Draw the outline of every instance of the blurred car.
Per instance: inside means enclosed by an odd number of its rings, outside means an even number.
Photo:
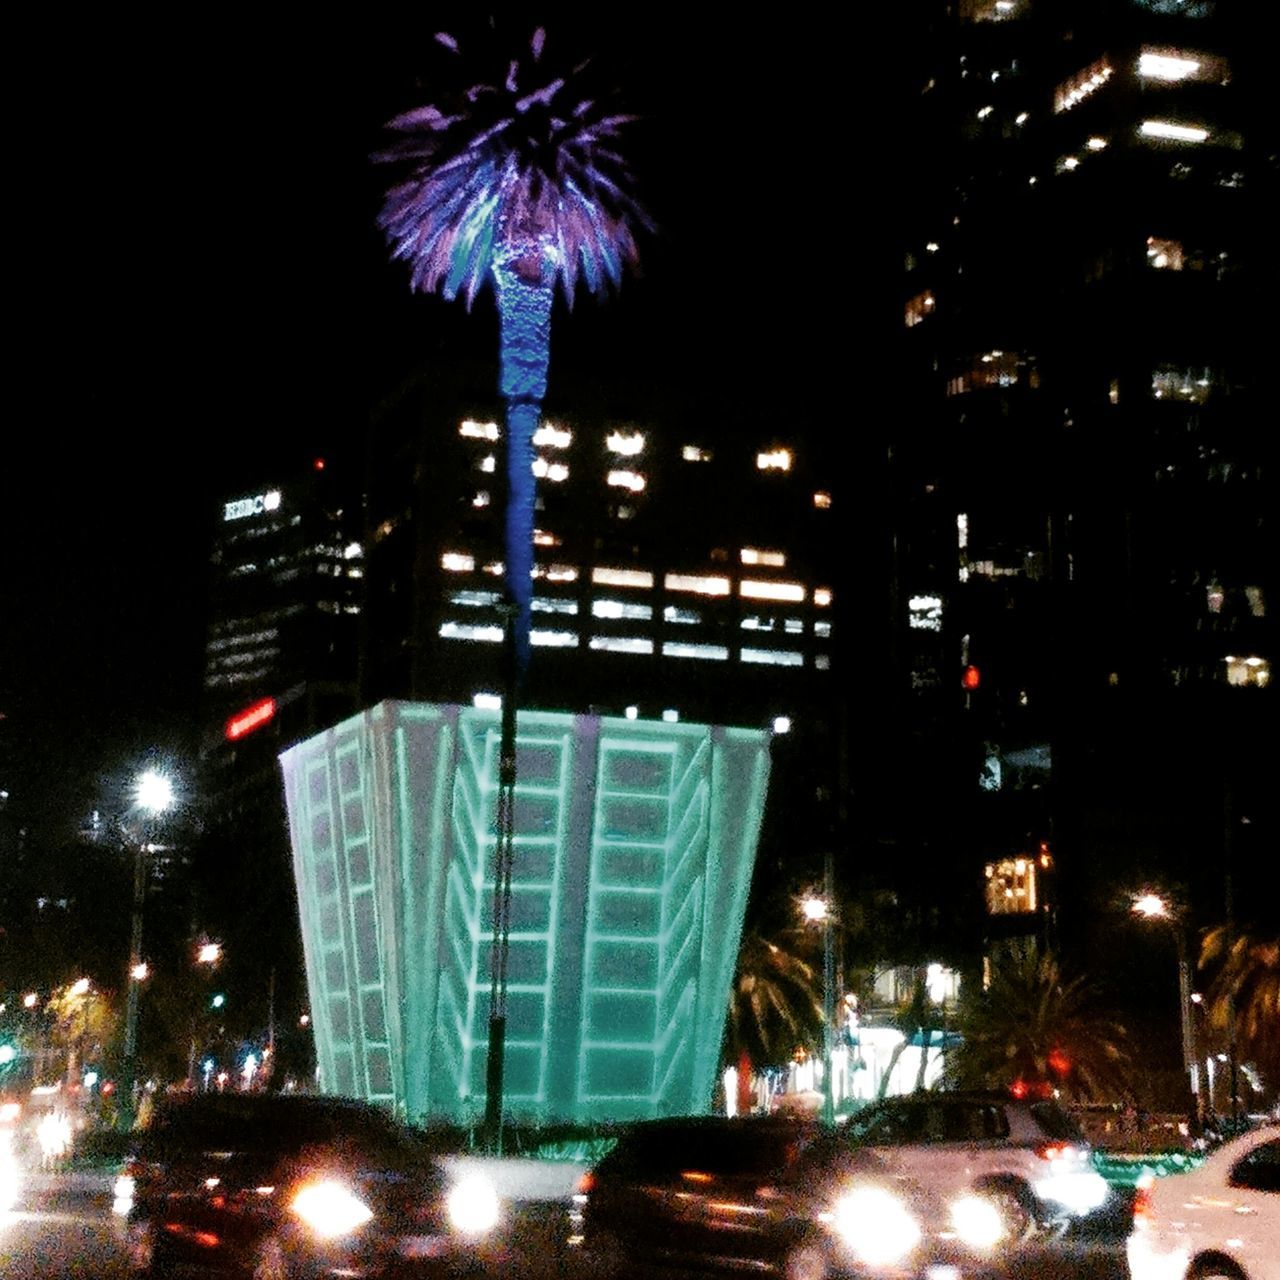
[[[453,1184],[419,1133],[368,1104],[339,1098],[286,1095],[208,1094],[160,1104],[115,1182],[114,1213],[135,1276],[169,1277],[182,1268],[252,1276],[256,1280],[308,1280],[451,1274],[457,1265],[482,1255],[501,1214],[497,1197],[486,1181],[465,1177]]]
[[[573,1203],[570,1240],[589,1276],[615,1275],[633,1263],[686,1267],[732,1267],[784,1276],[789,1280],[824,1280],[839,1276],[953,1276],[985,1269],[1002,1236],[998,1211],[990,1201],[965,1195],[947,1203],[904,1176],[891,1175],[875,1157],[809,1121],[781,1118],[695,1117],[637,1123],[622,1134],[614,1148],[583,1177]]]
[[[1280,1126],[1271,1125],[1224,1143],[1195,1170],[1142,1182],[1135,1197],[1133,1230],[1126,1245],[1132,1280],[1280,1280]]]
[[[932,1193],[948,1199],[968,1193],[978,1194],[998,1205],[1007,1241],[1018,1242],[1039,1231],[1058,1232],[1102,1206],[1109,1194],[1108,1184],[1093,1167],[1091,1148],[1072,1118],[1052,1100],[1016,1097],[996,1092],[928,1092],[880,1100],[854,1115],[844,1130],[849,1141],[875,1154],[890,1172],[912,1178]]]

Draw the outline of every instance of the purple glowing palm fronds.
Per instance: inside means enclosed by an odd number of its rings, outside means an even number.
[[[469,306],[496,266],[515,264],[522,274],[560,285],[570,305],[580,278],[593,293],[620,281],[624,264],[637,258],[633,228],[651,223],[630,193],[631,177],[614,144],[631,115],[605,113],[599,102],[574,90],[585,63],[558,77],[540,68],[545,34],[539,29],[533,36],[527,61],[510,61],[497,82],[474,84],[445,105],[420,107],[396,117],[386,125],[398,137],[374,159],[402,166],[406,178],[390,189],[377,222],[394,247],[392,257],[412,263],[411,287],[451,298],[464,292]],[[436,40],[456,54],[458,42],[441,34]]]

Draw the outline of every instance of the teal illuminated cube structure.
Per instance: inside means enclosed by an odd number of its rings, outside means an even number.
[[[764,731],[543,712],[519,714],[504,1094],[507,1114],[528,1119],[585,1120],[634,1118],[705,1111],[710,1105],[768,778],[768,736]],[[323,1089],[391,1105],[409,1117],[472,1121],[483,1113],[489,1011],[495,813],[500,713],[450,705],[384,702],[282,754],[312,1016]]]

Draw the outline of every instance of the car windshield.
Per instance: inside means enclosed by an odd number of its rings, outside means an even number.
[[[662,1175],[685,1171],[698,1171],[723,1176],[755,1175],[783,1168],[792,1163],[803,1149],[811,1143],[815,1135],[803,1126],[779,1125],[747,1121],[742,1123],[699,1125],[683,1128],[660,1125],[638,1127],[620,1141],[614,1152],[614,1161],[636,1173]]]
[[[176,1152],[252,1152],[290,1154],[311,1146],[340,1146],[382,1160],[400,1161],[421,1155],[423,1147],[415,1134],[374,1109],[357,1106],[329,1106],[301,1099],[260,1100],[229,1096],[215,1100],[197,1099],[160,1113],[146,1135],[143,1145],[152,1150]]]
[[[1034,1103],[1030,1108],[1030,1112],[1039,1130],[1047,1137],[1054,1140],[1079,1142],[1084,1141],[1084,1136],[1080,1128],[1069,1114],[1052,1102]]]

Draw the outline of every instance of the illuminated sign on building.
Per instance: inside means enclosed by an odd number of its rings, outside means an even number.
[[[277,707],[275,699],[267,696],[228,719],[224,730],[225,738],[229,741],[235,741],[250,733],[268,722],[274,717]]]
[[[264,493],[224,503],[224,522],[229,522],[277,510],[281,503],[281,493],[275,489]]]

